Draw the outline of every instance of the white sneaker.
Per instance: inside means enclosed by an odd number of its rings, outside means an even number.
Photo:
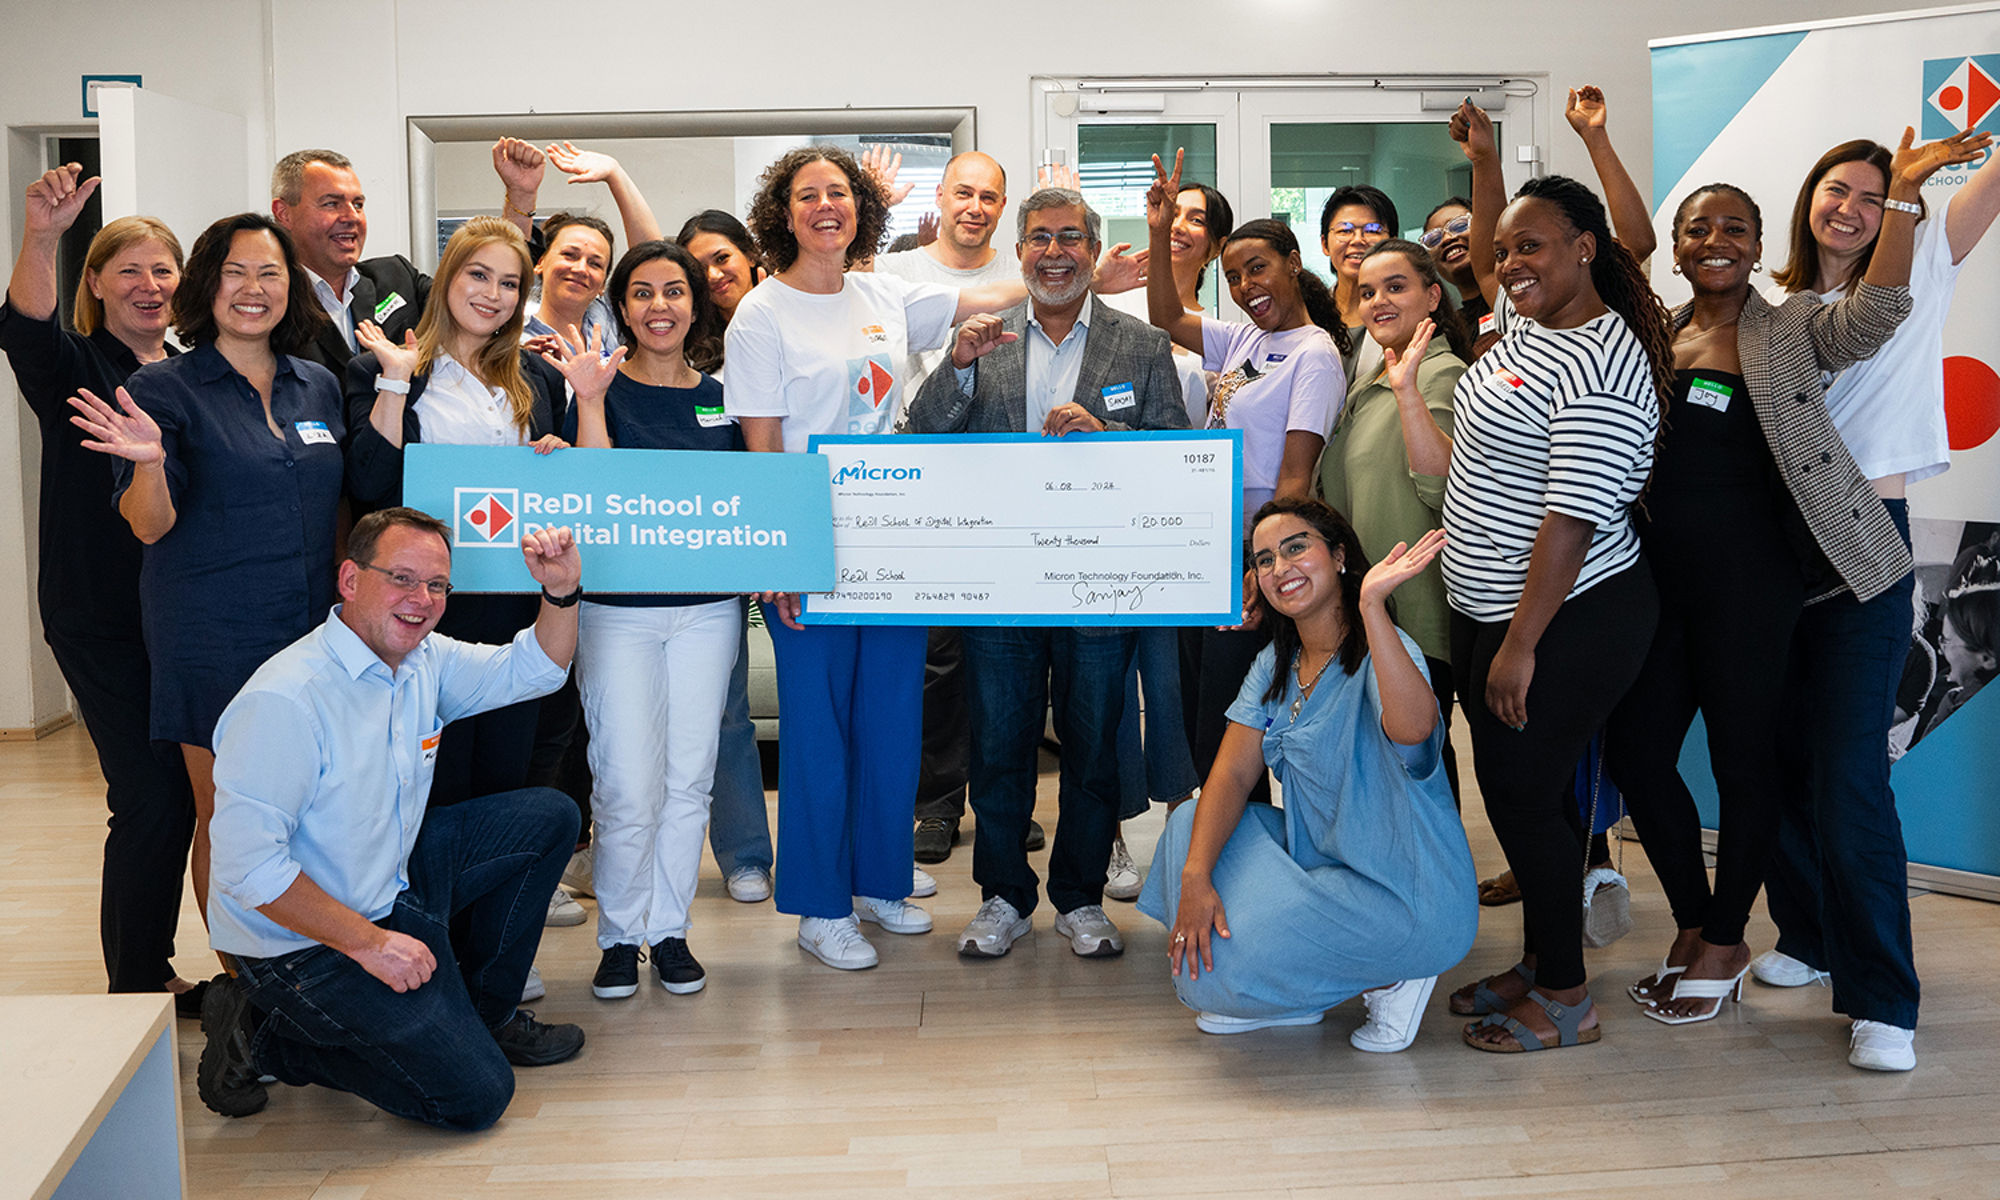
[[[1433,977],[1405,980],[1386,988],[1361,993],[1367,1013],[1367,1021],[1350,1035],[1350,1043],[1358,1050],[1381,1053],[1399,1052],[1411,1045],[1416,1035],[1424,1010],[1438,978]]]
[[[856,918],[874,923],[891,933],[904,934],[917,934],[929,932],[933,927],[933,920],[928,912],[901,899],[888,899],[854,896],[853,900]]]
[[[560,882],[571,890],[576,896],[594,897],[593,874],[593,845],[588,844],[574,852],[562,875]]]
[[[1084,957],[1114,957],[1122,954],[1124,947],[1118,930],[1100,905],[1086,905],[1057,916],[1054,925],[1057,934],[1069,939],[1074,953]]]
[[[801,917],[799,925],[798,945],[830,967],[843,970],[857,970],[871,968],[878,964],[877,950],[860,934],[856,918],[852,915],[842,918]]]
[[[1914,1031],[1870,1020],[1858,1019],[1852,1023],[1849,1063],[1855,1067],[1874,1071],[1901,1072],[1913,1070],[1916,1064],[1913,1044]]]
[[[521,1003],[527,1003],[542,999],[546,996],[546,988],[537,968],[531,964],[530,970],[525,980],[521,997]]]
[[[559,885],[551,896],[544,925],[554,927],[567,927],[583,924],[587,919],[587,911]]]
[[[1244,1033],[1266,1028],[1286,1026],[1306,1026],[1320,1024],[1325,1014],[1320,1012],[1299,1015],[1255,1018],[1242,1018],[1207,1012],[1199,1012],[1196,1019],[1197,1028],[1206,1033],[1224,1035]]]
[[[1121,835],[1114,840],[1108,865],[1103,893],[1106,898],[1123,901],[1133,901],[1141,892],[1143,883],[1139,869],[1129,854],[1125,841]]]
[[[754,866],[739,867],[728,875],[726,885],[728,893],[733,900],[743,903],[758,903],[770,898],[772,894],[772,882],[770,874],[762,868]]]
[[[958,937],[957,950],[960,955],[995,957],[1006,955],[1016,940],[1032,931],[1031,922],[1002,897],[996,896],[987,899]]]
[[[1750,968],[1752,974],[1760,983],[1777,987],[1798,987],[1816,983],[1824,985],[1831,979],[1827,972],[1817,970],[1797,959],[1773,949],[1759,954],[1752,962]]]
[[[910,894],[911,898],[923,898],[933,896],[937,893],[938,887],[936,879],[920,867],[913,866],[913,880]]]

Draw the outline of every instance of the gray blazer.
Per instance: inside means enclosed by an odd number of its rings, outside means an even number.
[[[1166,333],[1114,309],[1091,296],[1086,340],[1072,402],[1086,409],[1111,431],[1183,429],[1189,427],[1178,375],[1173,363]],[[977,361],[971,396],[960,389],[956,372],[948,357],[927,379],[908,409],[908,433],[1037,433],[1026,428],[1026,369],[1028,301],[1000,313],[1003,330],[1017,335],[1018,340],[998,346]],[[1103,388],[1119,384],[1131,384],[1137,404],[1113,414],[1104,405]]]
[[[1824,375],[1874,355],[1911,311],[1908,288],[1879,288],[1862,282],[1841,301],[1828,306],[1811,293],[1797,293],[1775,308],[1753,290],[1745,303],[1738,325],[1738,354],[1756,415],[1781,477],[1818,546],[1857,599],[1865,601],[1883,592],[1912,569],[1911,553],[1874,490],[1849,453],[1826,408]],[[1673,311],[1674,329],[1683,328],[1691,316],[1691,302]]]

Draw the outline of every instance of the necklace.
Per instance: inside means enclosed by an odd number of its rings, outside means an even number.
[[[1310,682],[1305,681],[1302,674],[1302,648],[1295,651],[1292,667],[1300,688],[1300,693],[1290,707],[1290,720],[1295,724],[1305,700],[1336,656],[1330,653]]]

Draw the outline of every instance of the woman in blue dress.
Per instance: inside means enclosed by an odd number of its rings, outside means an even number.
[[[1274,635],[1244,681],[1218,756],[1195,805],[1183,805],[1168,819],[1139,908],[1172,928],[1169,952],[1176,991],[1206,1033],[1237,1033],[1271,1026],[1318,1024],[1326,1009],[1364,993],[1370,1020],[1349,1039],[1358,1049],[1389,1052],[1408,1047],[1438,974],[1458,963],[1471,947],[1477,926],[1476,881],[1468,846],[1442,766],[1440,713],[1415,643],[1394,626],[1387,606],[1390,593],[1424,569],[1445,545],[1442,531],[1430,531],[1412,547],[1399,543],[1371,569],[1348,521],[1316,500],[1275,500],[1260,508],[1253,528],[1252,561]],[[1283,787],[1283,809],[1246,802],[1267,763]]]

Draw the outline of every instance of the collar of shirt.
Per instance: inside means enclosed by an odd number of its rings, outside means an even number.
[[[231,376],[244,378],[212,342],[204,342],[198,344],[191,353],[194,373],[200,383],[213,384]],[[296,375],[291,355],[274,352],[277,378]]]
[[[350,348],[356,348],[353,321],[350,314],[356,285],[361,277],[357,267],[349,267],[340,295],[336,295],[330,283],[308,268],[304,268],[311,282],[314,295]]]
[[[1088,298],[1075,319],[1069,334],[1060,346],[1051,339],[1039,320],[1032,302],[1028,306],[1026,325],[1040,335],[1041,342],[1059,352],[1080,332],[1086,335],[1093,315],[1092,310],[1096,301],[1094,296]]]
[[[395,673],[340,617],[344,605],[336,604],[331,609],[322,627],[322,639],[327,652],[343,669],[350,679],[359,681],[372,667],[393,683]],[[428,638],[406,659],[405,663],[423,652],[428,643]]]
[[[105,326],[100,325],[88,338],[109,361],[129,374],[141,366],[134,352]],[[169,342],[163,345],[167,356],[172,357],[181,352]]]

